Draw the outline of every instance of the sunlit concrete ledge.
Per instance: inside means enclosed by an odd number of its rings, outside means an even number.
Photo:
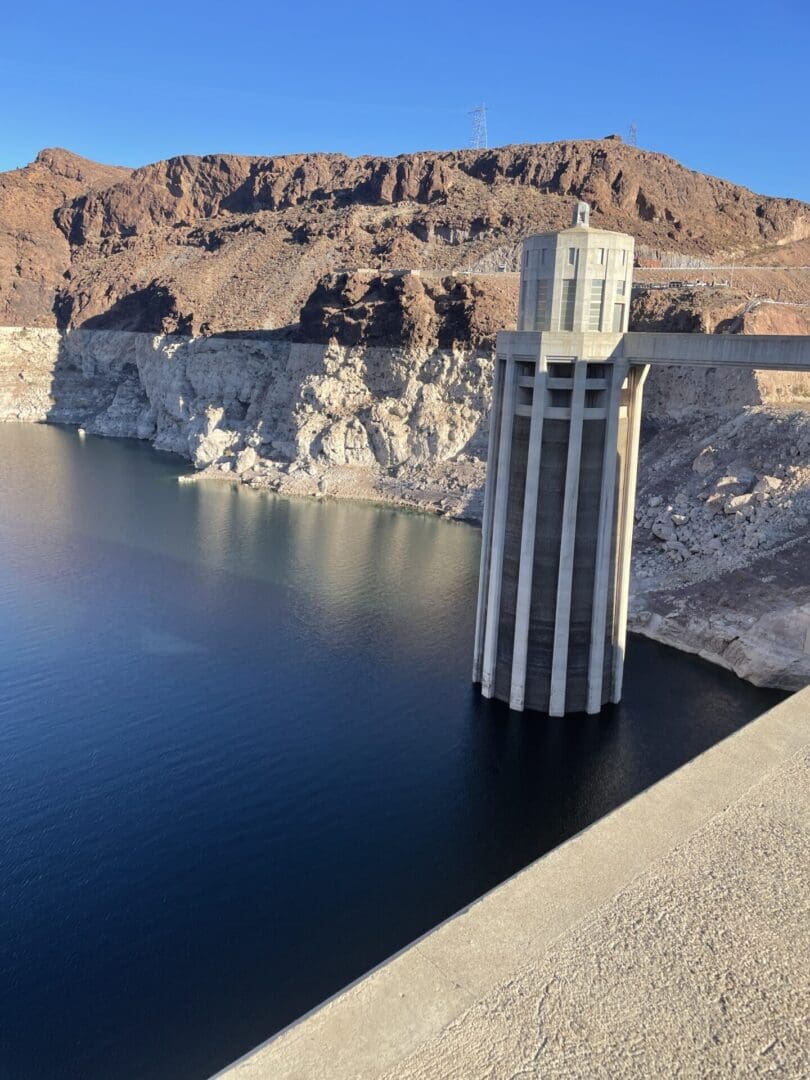
[[[520,1075],[661,1075],[755,1074],[774,1068],[784,1076],[810,1072],[801,1024],[807,1001],[808,897],[808,763],[810,759],[810,688],[805,689],[674,772],[480,899],[297,1023],[218,1074],[240,1080],[367,1080],[371,1078],[465,1078]]]

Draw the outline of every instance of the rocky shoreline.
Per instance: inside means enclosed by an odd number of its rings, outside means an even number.
[[[481,516],[492,360],[486,349],[430,349],[302,344],[255,335],[188,338],[131,332],[0,328],[0,420],[74,424],[91,434],[140,438],[192,460],[200,478],[216,477],[287,495],[363,499],[477,523]],[[793,690],[810,683],[810,523],[810,413],[804,403],[805,387],[788,386],[785,378],[707,372],[699,389],[675,369],[651,375],[640,469],[630,629],[708,659],[755,683]]]

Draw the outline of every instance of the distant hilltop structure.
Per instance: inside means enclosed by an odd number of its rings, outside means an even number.
[[[621,700],[643,386],[651,363],[810,370],[810,337],[627,333],[635,240],[630,235],[591,228],[589,204],[578,201],[570,229],[529,237],[523,245],[517,331],[499,333],[491,420],[473,672],[484,696],[504,700],[515,710],[534,709],[556,716],[579,712],[596,713],[607,703]]]

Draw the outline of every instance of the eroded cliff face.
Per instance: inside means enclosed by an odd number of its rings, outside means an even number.
[[[487,275],[456,274],[442,275],[408,271],[394,274],[368,270],[328,273],[317,285],[302,307],[299,324],[294,335],[297,340],[355,346],[384,346],[413,349],[444,348],[494,350],[497,332],[517,324],[519,275],[503,273]]]
[[[481,515],[492,376],[491,351],[476,349],[297,343],[259,335],[192,338],[131,332],[0,328],[0,420],[46,421],[75,424],[92,434],[141,438],[191,459],[203,477],[225,478],[285,494],[366,498],[478,521]],[[794,688],[810,683],[810,583],[806,571],[810,534],[810,386],[798,376],[708,371],[699,375],[658,368],[650,375],[639,485],[631,627],[661,640],[699,653],[758,683]]]
[[[591,202],[595,226],[633,233],[642,265],[688,265],[729,256],[778,261],[791,269],[755,291],[775,298],[785,279],[795,282],[789,300],[808,300],[808,272],[800,269],[810,235],[810,209],[800,201],[759,196],[740,186],[692,171],[669,158],[607,138],[492,149],[420,153],[390,158],[313,154],[249,158],[235,155],[181,156],[130,171],[97,165],[63,151],[44,151],[30,167],[0,175],[0,324],[118,329],[189,334],[257,329],[294,330],[304,304],[321,278],[342,269],[419,270],[445,275],[468,270],[480,274],[516,269],[520,245],[527,234],[567,227],[577,198]]]
[[[294,494],[332,493],[400,502],[475,518],[480,512],[493,360],[485,350],[350,348],[333,344],[305,344],[254,337],[211,337],[194,339],[112,331],[71,331],[0,328],[0,418],[76,424],[88,433],[148,439],[157,447],[190,457],[195,466],[257,486]]]
[[[129,170],[101,165],[61,150],[43,150],[31,164],[24,168],[0,174],[0,325],[14,324],[55,325],[54,305],[71,263],[71,247],[68,239],[55,223],[55,213],[77,196],[108,187],[129,176]]]
[[[505,188],[584,199],[613,226],[634,224],[647,244],[684,242],[695,251],[724,250],[803,240],[810,236],[810,225],[804,205],[797,200],[761,197],[730,182],[691,171],[667,156],[624,145],[619,138],[499,147],[484,151],[423,152],[391,158],[364,156],[353,158],[338,154],[307,154],[265,158],[213,155],[202,158],[183,156],[140,168],[103,194],[77,199],[60,214],[60,226],[80,244],[138,234],[168,222],[184,222],[229,213],[251,214],[282,211],[316,202],[327,208],[355,205],[386,206],[411,203],[427,206],[473,195],[477,185],[492,192]],[[476,231],[484,231],[490,223],[484,218]]]
[[[636,514],[631,628],[662,641],[698,653],[758,683],[796,689],[810,682],[810,417],[810,396],[803,406],[796,400],[789,406],[760,405],[721,413],[694,410],[679,420],[662,418],[650,425],[643,445]]]

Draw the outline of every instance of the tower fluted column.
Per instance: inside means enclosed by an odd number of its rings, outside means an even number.
[[[632,283],[633,238],[590,228],[588,204],[579,203],[570,230],[528,238],[523,248],[518,331],[499,334],[491,421],[473,671],[484,696],[503,699],[515,710],[534,709],[558,716],[576,712],[594,713],[621,695],[641,403],[646,368],[631,366],[622,354]]]

